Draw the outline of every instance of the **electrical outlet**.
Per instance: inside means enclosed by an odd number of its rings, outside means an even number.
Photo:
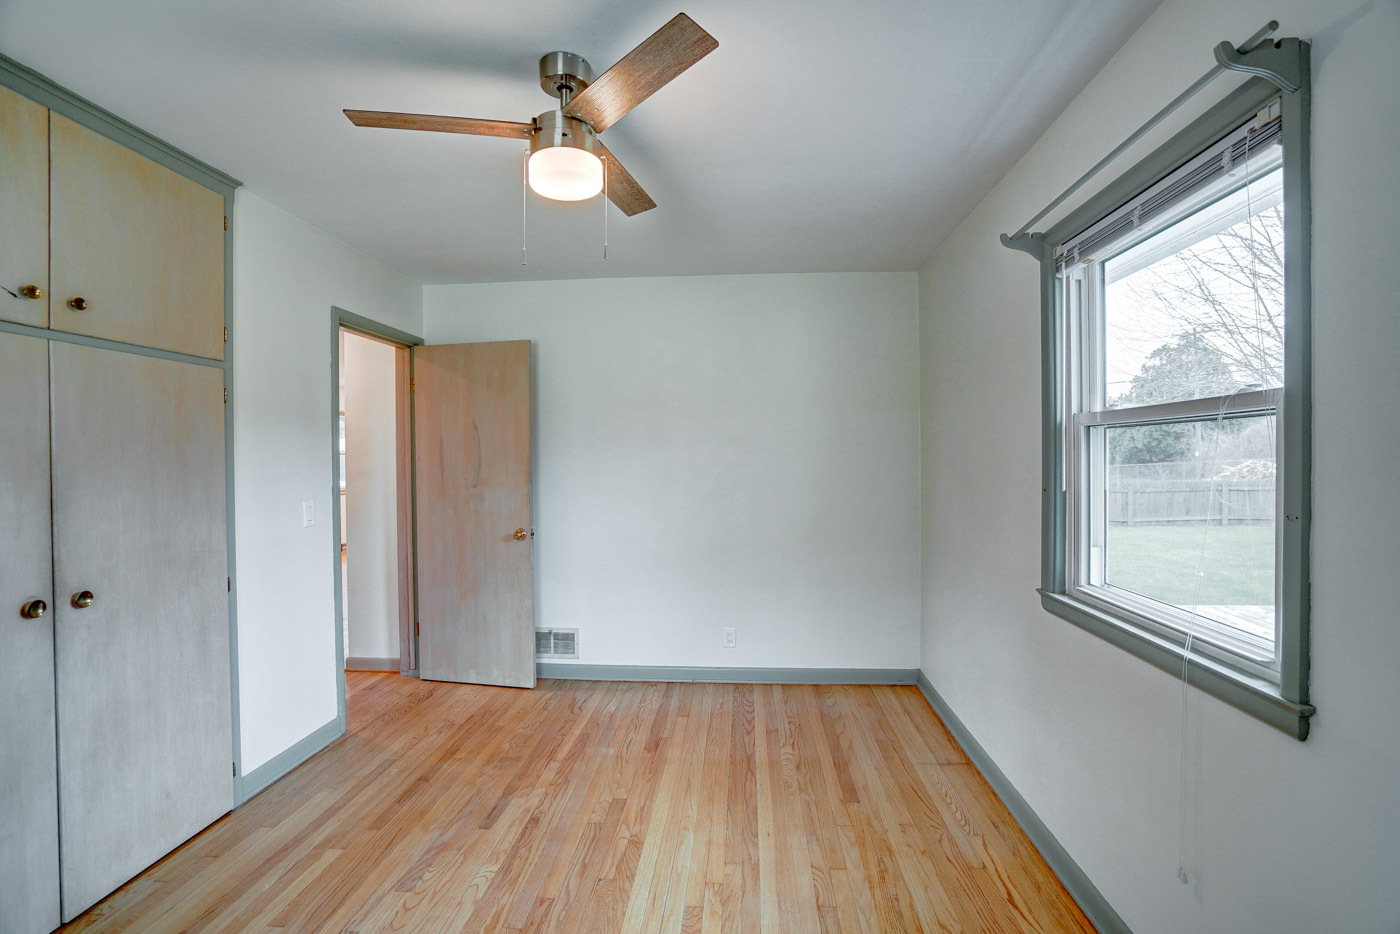
[[[726,627],[724,630],[724,647],[729,648],[734,648],[737,646],[736,631],[735,627]]]

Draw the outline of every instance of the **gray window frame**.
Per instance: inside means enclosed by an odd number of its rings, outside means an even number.
[[[1309,552],[1311,428],[1310,88],[1307,43],[1301,43],[1301,87],[1282,96],[1285,224],[1285,382],[1281,407],[1280,496],[1279,680],[1278,684],[1193,650],[1185,669],[1190,684],[1304,741],[1313,712],[1309,688],[1310,622]],[[1069,596],[1066,586],[1066,548],[1069,518],[1066,509],[1064,369],[1068,358],[1054,245],[1069,240],[1219,140],[1281,95],[1279,85],[1255,76],[1234,91],[1151,154],[1044,232],[1041,253],[1042,381],[1042,581],[1038,589],[1044,609],[1100,637],[1178,678],[1183,673],[1184,641],[1142,627],[1113,612]]]

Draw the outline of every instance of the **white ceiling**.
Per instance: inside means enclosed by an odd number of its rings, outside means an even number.
[[[250,190],[424,283],[765,272],[913,270],[919,267],[1146,16],[1159,0],[607,0],[483,2],[448,0],[6,0],[0,4],[0,51],[245,182]],[[537,58],[557,48],[582,54],[599,74],[682,8],[719,40],[719,48],[607,131],[604,141],[660,206],[633,219],[611,211],[609,260],[601,260],[602,210],[599,200],[570,205],[529,197],[529,265],[520,266],[522,145],[520,141],[352,127],[340,109],[394,110],[526,121],[553,104],[538,86]]]

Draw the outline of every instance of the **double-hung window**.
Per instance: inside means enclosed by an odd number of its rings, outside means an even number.
[[[1308,324],[1306,161],[1289,150],[1306,147],[1306,98],[1295,102],[1257,78],[1046,235],[1047,439],[1046,606],[1171,672],[1302,738],[1307,728],[1306,560]]]

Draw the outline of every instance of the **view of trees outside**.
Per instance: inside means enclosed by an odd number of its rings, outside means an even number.
[[[1138,405],[1224,395],[1243,389],[1279,387],[1283,383],[1284,269],[1283,207],[1280,203],[1106,286],[1109,406]],[[1188,452],[1176,444],[1182,434],[1165,432],[1162,425],[1131,429],[1139,443],[1116,444],[1114,463],[1144,464],[1174,462]],[[1222,432],[1213,460],[1230,460],[1259,456],[1261,440],[1272,455],[1272,439],[1243,437],[1244,432]],[[1124,372],[1136,363],[1136,372]]]
[[[1209,607],[1221,621],[1272,639],[1274,591],[1274,549],[1275,417],[1252,417],[1108,429],[1108,578],[1111,583],[1175,605]],[[1283,385],[1284,287],[1283,205],[1275,204],[1115,280],[1110,272],[1105,298],[1107,400],[1111,408],[1227,395],[1242,390]]]

